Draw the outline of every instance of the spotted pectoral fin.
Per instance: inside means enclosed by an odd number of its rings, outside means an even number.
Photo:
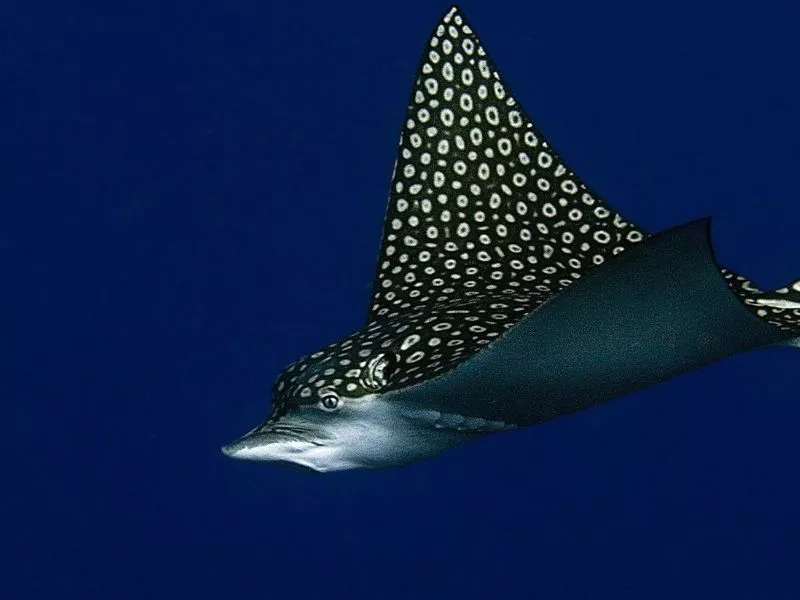
[[[563,162],[512,95],[482,44],[456,6],[441,19],[426,46],[414,84],[396,157],[368,321],[380,320],[410,311],[425,303],[441,303],[480,292],[554,294],[605,259],[643,240],[648,234],[608,206]]]

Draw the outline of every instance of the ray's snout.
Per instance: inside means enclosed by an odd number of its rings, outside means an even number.
[[[254,444],[250,443],[249,436],[245,435],[243,437],[221,447],[222,452],[226,457],[241,459],[246,458],[247,449],[252,448]]]
[[[289,461],[313,448],[320,446],[320,441],[314,438],[320,437],[312,431],[305,431],[301,432],[295,428],[272,428],[255,430],[232,442],[222,447],[222,453],[229,457],[242,460],[274,462]]]
[[[224,455],[232,458],[236,458],[237,449],[236,446],[236,442],[228,444],[221,447],[221,450]]]

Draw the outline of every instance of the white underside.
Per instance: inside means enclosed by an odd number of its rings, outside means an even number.
[[[293,441],[278,442],[260,446],[246,447],[236,451],[230,456],[239,459],[268,462],[287,462],[322,472],[353,469],[362,466],[350,460],[346,453],[339,452],[337,446],[320,446],[307,442],[291,440]]]
[[[319,434],[315,435],[309,430],[306,434],[312,441],[278,439],[274,440],[253,438],[253,445],[248,445],[246,436],[239,447],[225,453],[235,458],[255,461],[291,463],[321,472],[393,466],[412,462],[433,455],[471,439],[477,434],[510,429],[514,427],[501,422],[434,411],[404,408],[402,404],[371,396],[369,400],[352,402],[345,406],[346,415],[331,415],[330,421],[314,424]]]

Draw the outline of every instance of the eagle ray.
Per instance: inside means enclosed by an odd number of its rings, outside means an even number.
[[[772,345],[800,346],[800,280],[776,291],[761,291],[751,281],[719,265],[713,255],[707,218],[653,234],[614,210],[568,167],[518,103],[460,9],[454,6],[441,18],[425,47],[411,94],[395,162],[367,321],[361,329],[288,366],[273,385],[273,406],[268,420],[222,450],[231,457],[297,465],[320,471],[399,465],[417,461],[484,434],[531,425],[591,406],[745,350]]]

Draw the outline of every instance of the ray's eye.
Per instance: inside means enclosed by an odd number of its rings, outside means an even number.
[[[320,405],[324,410],[329,411],[333,411],[338,409],[341,405],[341,399],[334,391],[330,390],[326,390],[320,394]]]
[[[381,353],[374,357],[367,363],[365,373],[362,379],[362,383],[367,389],[374,390],[378,390],[387,386],[392,375],[396,369],[397,359],[395,353]]]

